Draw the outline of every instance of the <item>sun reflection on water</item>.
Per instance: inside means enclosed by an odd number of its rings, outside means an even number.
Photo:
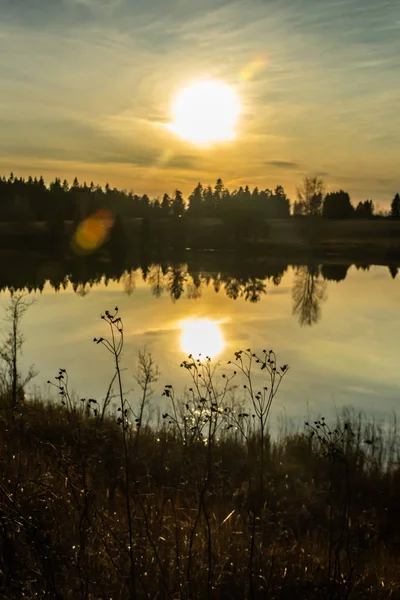
[[[223,350],[225,346],[225,341],[219,323],[210,319],[202,318],[190,318],[180,322],[181,332],[180,345],[183,352],[187,355],[192,354],[196,359],[200,356],[213,358],[219,355]]]

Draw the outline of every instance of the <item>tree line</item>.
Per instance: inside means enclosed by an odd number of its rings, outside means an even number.
[[[297,198],[292,205],[282,186],[278,185],[275,189],[262,189],[246,186],[230,191],[219,178],[214,186],[198,184],[185,200],[181,191],[177,190],[171,195],[165,193],[162,197],[150,198],[147,194],[139,195],[130,191],[112,188],[107,184],[103,187],[93,183],[80,183],[76,177],[71,186],[67,180],[56,178],[47,185],[42,177],[17,178],[12,172],[9,177],[0,177],[0,221],[45,221],[55,223],[63,221],[78,221],[99,209],[107,208],[124,218],[164,218],[188,216],[193,217],[227,217],[244,213],[254,213],[261,217],[282,219],[294,216],[319,216],[336,219],[359,218],[372,218],[376,215],[373,200],[360,201],[356,207],[352,204],[348,193],[342,190],[325,193],[324,182],[317,177],[305,177],[297,191]],[[400,195],[396,194],[391,205],[390,218],[400,218]]]
[[[294,203],[293,208],[293,216],[320,216],[335,219],[362,218],[367,219],[376,216],[385,216],[393,218],[400,218],[400,195],[397,193],[391,203],[390,211],[383,215],[376,214],[375,206],[372,200],[361,201],[355,206],[352,204],[349,193],[343,190],[336,191],[325,193],[325,188],[323,180],[317,177],[305,177],[302,183],[297,189],[297,199]]]

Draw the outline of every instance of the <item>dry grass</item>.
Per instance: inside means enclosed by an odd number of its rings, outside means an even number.
[[[323,441],[305,431],[266,443],[263,488],[259,484],[258,435],[245,440],[229,431],[213,443],[211,474],[208,470],[208,445],[197,440],[185,445],[164,421],[158,428],[142,430],[139,446],[133,428],[128,441],[130,467],[134,477],[130,488],[134,551],[134,582],[130,574],[122,430],[113,417],[102,420],[83,411],[74,412],[38,401],[26,404],[13,414],[5,406],[1,412],[0,562],[2,598],[273,598],[396,598],[399,579],[399,517],[400,473],[395,442],[380,430],[356,421],[335,433],[337,456],[326,454]]]

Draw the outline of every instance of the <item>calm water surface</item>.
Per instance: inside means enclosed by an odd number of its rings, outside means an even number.
[[[80,397],[103,398],[113,373],[113,364],[105,349],[92,343],[94,337],[106,334],[104,323],[99,318],[103,311],[118,306],[125,325],[126,338],[123,358],[124,384],[133,399],[137,387],[134,378],[138,350],[148,347],[159,366],[160,380],[155,386],[154,403],[160,403],[163,384],[170,383],[183,390],[189,380],[179,365],[188,352],[202,351],[225,364],[236,350],[250,347],[254,350],[274,349],[281,363],[289,363],[290,371],[284,381],[274,408],[275,417],[286,416],[298,422],[310,415],[329,415],[346,404],[378,417],[390,416],[400,405],[400,318],[400,278],[394,278],[388,267],[371,266],[367,271],[351,266],[345,279],[338,282],[325,280],[319,267],[290,267],[279,277],[252,281],[244,286],[215,274],[202,273],[198,278],[188,275],[183,267],[180,275],[174,274],[180,292],[171,291],[171,275],[154,266],[147,272],[145,282],[141,270],[130,272],[117,281],[101,281],[90,288],[70,284],[56,293],[48,283],[41,293],[29,294],[35,301],[24,318],[23,329],[26,340],[22,362],[24,370],[33,363],[39,372],[31,387],[50,393],[46,381],[56,375],[59,368],[68,369],[71,385]],[[7,305],[10,294],[4,291],[1,295],[2,309]]]

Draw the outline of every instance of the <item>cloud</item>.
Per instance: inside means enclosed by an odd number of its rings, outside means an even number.
[[[400,39],[398,35],[399,1],[345,0],[304,0],[300,4],[287,0],[205,0],[200,4],[187,0],[78,0],[3,1],[0,28],[0,77],[2,81],[0,135],[0,155],[22,156],[109,165],[115,171],[131,164],[144,171],[162,163],[166,186],[180,178],[190,182],[204,177],[234,180],[270,187],[276,183],[265,178],[265,166],[280,170],[284,188],[294,187],[296,173],[305,163],[312,172],[331,173],[340,186],[340,176],[352,178],[352,187],[359,198],[388,193],[388,187],[397,177],[400,147],[394,132],[400,130],[398,79],[400,74]],[[237,142],[202,154],[178,142],[171,134],[163,135],[157,125],[168,123],[171,102],[177,90],[194,78],[219,78],[236,87],[244,107]],[[277,160],[263,161],[264,156],[280,156]],[[263,65],[256,73],[251,70],[253,64]],[[386,188],[379,179],[388,179]],[[17,171],[17,163],[8,165]]]
[[[302,166],[299,163],[295,162],[275,160],[270,160],[265,162],[266,165],[282,169],[287,169],[291,170],[294,169],[298,169]]]
[[[154,339],[156,340],[162,337],[165,338],[171,336],[172,332],[176,331],[175,327],[170,329],[157,329],[146,331],[142,333],[136,334],[147,338]]]

